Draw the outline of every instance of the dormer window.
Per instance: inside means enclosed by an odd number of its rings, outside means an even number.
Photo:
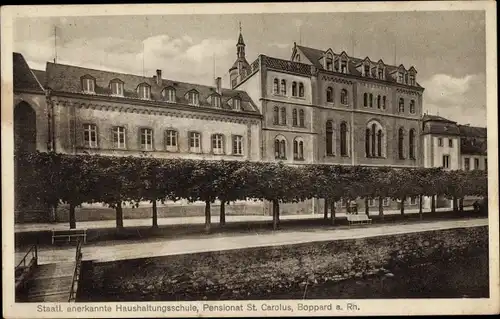
[[[198,106],[199,104],[199,96],[198,92],[194,91],[192,91],[188,93],[188,104]]]
[[[404,76],[403,72],[398,72],[398,83],[403,83],[404,81]]]
[[[162,93],[164,100],[166,100],[168,102],[175,103],[176,101],[176,93],[175,89],[171,88],[165,88]]]
[[[368,77],[371,76],[370,71],[370,66],[368,65],[364,65],[364,76]]]
[[[95,79],[89,76],[82,78],[82,91],[85,93],[95,93]]]
[[[236,110],[241,110],[241,100],[238,98],[234,98],[233,101],[233,108]]]
[[[416,85],[415,76],[414,74],[410,74],[409,77],[409,85],[414,86]]]
[[[341,63],[341,73],[347,74],[347,60],[342,60]]]
[[[118,80],[114,80],[110,83],[111,93],[114,96],[124,96],[124,84],[122,81]]]
[[[211,103],[213,107],[220,107],[221,105],[221,97],[218,95],[212,95],[211,99]]]
[[[150,86],[146,84],[142,84],[140,85],[139,85],[137,90],[138,92],[138,97],[141,99],[149,100],[150,98],[150,94],[151,94],[150,90]]]
[[[383,79],[384,78],[383,73],[383,69],[378,69],[378,77],[379,79]]]

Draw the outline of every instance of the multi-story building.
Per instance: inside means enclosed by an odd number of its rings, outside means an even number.
[[[361,59],[348,56],[344,51],[338,54],[329,49],[325,51],[294,44],[291,58],[287,60],[261,55],[251,64],[246,63],[243,38],[240,34],[237,46],[237,60],[229,71],[231,88],[245,90],[256,103],[263,116],[262,124],[263,160],[272,161],[283,161],[290,164],[303,164],[314,163],[371,166],[418,167],[423,165],[420,136],[421,132],[420,120],[422,113],[422,96],[424,89],[417,83],[416,76],[417,72],[414,67],[394,66],[385,64],[382,60],[373,63],[369,58]],[[399,205],[387,199],[383,203],[393,207]],[[322,204],[316,200],[312,210],[317,211]],[[374,200],[369,203],[376,211],[378,205]],[[416,204],[415,199],[410,199],[407,204]]]
[[[261,130],[261,114],[246,92],[222,88],[221,79],[217,78],[213,87],[164,79],[160,69],[151,77],[117,73],[49,62],[44,71],[31,71],[20,54],[14,54],[15,101],[16,144],[25,145],[27,149],[52,150],[63,153],[78,154],[84,153],[122,156],[146,154],[150,156],[166,158],[218,159],[233,160],[259,160],[261,156],[260,138]]]
[[[424,167],[441,167],[446,170],[456,170],[487,169],[487,132],[486,128],[478,127],[473,127],[469,125],[461,125],[454,121],[438,116],[425,114],[422,119],[422,139],[423,145]],[[451,207],[453,202],[442,197],[436,199],[436,207]],[[431,199],[427,198],[424,201],[424,207],[430,207],[430,203]],[[476,200],[472,196],[468,200]]]

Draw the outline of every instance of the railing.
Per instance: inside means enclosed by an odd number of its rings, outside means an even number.
[[[26,267],[26,262],[29,255],[31,254],[32,256],[28,263],[29,264],[33,260],[37,261],[37,246],[36,244],[30,247],[30,248],[22,259],[15,268],[16,272],[21,267]]]
[[[82,242],[81,239],[78,239],[77,244],[75,259],[76,263],[75,264],[75,268],[72,280],[72,283],[71,288],[69,294],[69,298],[68,302],[74,302],[76,299],[76,293],[78,288],[78,284],[80,273],[81,268],[82,254],[81,250],[82,246]]]

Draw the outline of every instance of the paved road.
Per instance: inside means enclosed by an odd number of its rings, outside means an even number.
[[[68,222],[62,223],[41,223],[15,224],[15,232],[45,231],[52,230],[65,230],[69,228]],[[158,225],[174,225],[197,224],[205,224],[205,216],[195,216],[193,217],[178,217],[158,218]],[[77,222],[77,228],[88,229],[111,228],[116,226],[116,220],[105,220],[101,221],[87,221]],[[254,221],[271,221],[273,216],[251,215],[244,215],[232,216],[230,215],[225,217],[227,223],[235,222]],[[152,222],[151,218],[144,219],[124,219],[124,227],[143,226],[151,226]],[[280,216],[280,220],[294,220],[298,219],[323,218],[323,214],[306,214],[302,215],[284,215]],[[390,210],[384,211],[384,215],[400,215],[400,210]],[[418,213],[418,209],[405,209],[405,214],[414,214]],[[219,216],[215,215],[211,219],[213,223],[219,223]],[[337,213],[335,217],[340,218],[345,217],[346,213]],[[439,208],[435,211],[445,211],[450,210],[449,208]],[[374,215],[378,215],[378,212],[372,213]],[[472,209],[465,206],[466,210]],[[423,212],[426,213],[431,211],[429,210]]]
[[[90,244],[83,247],[83,260],[93,260],[101,262],[158,256],[182,254],[266,246],[272,246],[309,242],[369,237],[375,236],[426,231],[444,229],[481,226],[487,225],[489,221],[485,218],[409,223],[408,224],[376,225],[359,226],[354,228],[341,227],[326,229],[283,230],[275,232],[248,234],[217,234],[204,236],[200,238],[180,239],[175,240],[169,239],[153,238],[131,241],[116,241],[102,242],[97,245]],[[38,255],[40,263],[61,262],[71,260],[74,256],[75,247],[54,248],[53,246],[40,247]],[[24,252],[16,252],[16,259],[22,258]]]

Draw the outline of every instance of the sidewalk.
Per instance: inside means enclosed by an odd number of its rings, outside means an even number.
[[[246,234],[221,234],[185,239],[176,239],[172,240],[161,238],[152,238],[139,240],[121,241],[110,241],[94,245],[90,244],[83,247],[83,260],[90,260],[101,262],[150,257],[204,252],[267,246],[288,245],[309,242],[338,240],[427,231],[456,228],[484,226],[488,225],[488,218],[474,218],[476,219],[436,221],[428,222],[423,221],[408,224],[363,226],[355,228],[340,227],[333,229],[282,230],[278,232],[254,233],[250,235]],[[75,247],[71,246],[60,248],[49,246],[39,248],[38,254],[40,263],[62,262],[74,259]],[[16,255],[17,261],[25,254],[20,250]]]
[[[62,223],[37,223],[15,224],[15,233],[40,231],[61,230],[69,229],[69,222]],[[193,217],[180,217],[158,218],[158,226],[167,225],[172,225],[205,224],[205,216],[195,216]],[[76,223],[78,229],[91,229],[112,228],[116,226],[116,220],[103,220],[101,221],[81,221]],[[226,215],[226,223],[237,222],[264,221],[272,221],[272,216],[250,215]],[[152,226],[152,218],[147,218],[143,219],[124,219],[124,227],[145,226]],[[323,214],[304,214],[302,215],[284,215],[280,216],[280,220],[291,220],[323,218]],[[383,215],[400,215],[400,210],[386,210]],[[418,214],[418,209],[405,209],[405,215]],[[212,223],[219,223],[219,216],[217,215],[211,218]],[[337,213],[335,218],[346,218],[346,213]],[[437,212],[450,210],[450,208],[436,208]],[[378,212],[371,212],[371,215],[378,215]],[[464,210],[470,210],[473,208],[465,207]],[[424,213],[429,213],[431,210],[424,210]],[[360,211],[359,214],[364,214],[364,211]]]

